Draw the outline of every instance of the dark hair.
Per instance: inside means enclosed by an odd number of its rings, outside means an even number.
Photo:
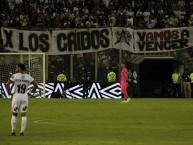
[[[24,64],[20,63],[16,65],[20,68],[20,69],[24,71],[26,68]]]
[[[126,64],[125,61],[120,61],[122,62],[120,63],[125,65]]]

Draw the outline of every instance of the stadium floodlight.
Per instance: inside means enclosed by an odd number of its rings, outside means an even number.
[[[35,93],[37,94],[45,97],[45,53],[0,53],[0,73],[1,93],[8,93],[4,91],[2,84],[5,84],[7,81],[11,76],[11,75],[15,73],[15,66],[19,63],[24,63],[26,67],[26,73],[30,74],[36,81],[40,86],[39,93]],[[5,95],[3,96],[7,96],[7,94],[3,94]],[[2,94],[0,94],[2,96],[4,95]]]

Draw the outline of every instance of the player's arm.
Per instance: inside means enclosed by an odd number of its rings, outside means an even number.
[[[11,93],[10,84],[13,82],[11,80],[8,80],[6,84],[6,88],[9,95],[14,95]]]
[[[32,85],[33,83],[33,89],[31,91],[32,93],[35,92],[38,87],[38,86],[37,82],[33,80],[31,83]]]

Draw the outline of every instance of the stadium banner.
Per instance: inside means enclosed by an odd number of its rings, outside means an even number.
[[[5,48],[12,51],[19,52],[39,52],[37,53],[43,52],[49,55],[72,54],[94,52],[103,50],[113,48],[131,51],[134,52],[133,44],[134,44],[133,34],[133,30],[129,28],[115,27],[111,28],[100,28],[78,29],[61,30],[43,31],[34,31],[14,29],[4,28],[1,29],[2,36]]]
[[[193,31],[192,27],[184,27],[182,28],[175,28],[157,29],[153,29],[139,30],[135,30],[134,36],[135,40],[135,52],[133,53],[155,53],[175,51],[185,49],[190,47],[193,46]]]
[[[134,30],[130,28],[120,27],[112,27],[112,48],[120,49],[122,50],[126,50],[134,53],[135,52],[134,49],[135,51],[134,46]]]
[[[45,53],[49,55],[72,54],[92,52],[106,50],[104,49],[112,48],[111,45],[111,28],[100,28],[78,29],[59,30],[41,31],[37,31],[21,30],[17,29],[1,28],[1,36],[3,40],[4,45],[6,49],[16,52],[32,52]]]
[[[13,52],[31,52],[44,53],[47,55],[52,55],[75,54],[82,53],[95,52],[113,48],[124,50],[127,50],[133,53],[153,53],[168,52],[172,51],[181,50],[193,46],[193,31],[192,27],[175,28],[157,29],[153,29],[135,30],[130,28],[118,27],[95,28],[79,29],[55,30],[39,31],[27,30],[13,29],[1,27],[1,38],[3,39],[3,43],[6,49],[10,50]]]
[[[81,99],[85,98],[92,99],[121,99],[122,97],[121,92],[120,83],[100,82],[94,83],[90,83],[88,89],[84,91],[84,87],[82,83],[75,82],[71,82],[61,83],[54,82],[52,83],[46,83],[45,86],[45,96],[43,93],[44,86],[43,83],[39,83],[38,85],[38,89],[32,94],[33,93],[29,93],[31,98],[58,98],[77,99]],[[1,83],[0,88],[0,98],[11,98],[10,94],[9,96],[8,94],[5,83]],[[30,84],[29,89],[30,91],[33,87],[33,85],[31,85]],[[12,91],[14,91],[13,84],[10,86],[12,89]],[[87,91],[87,95],[86,97],[84,96],[85,92],[86,91]]]

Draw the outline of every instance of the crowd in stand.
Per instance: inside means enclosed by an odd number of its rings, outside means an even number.
[[[0,25],[7,27],[32,27],[45,28],[49,27],[60,28],[85,28],[95,27],[129,27],[138,29],[143,28],[163,28],[174,27],[193,26],[193,2],[190,2],[190,0],[144,0],[15,0],[15,2],[10,5],[9,2],[11,0],[2,0],[0,8]]]

